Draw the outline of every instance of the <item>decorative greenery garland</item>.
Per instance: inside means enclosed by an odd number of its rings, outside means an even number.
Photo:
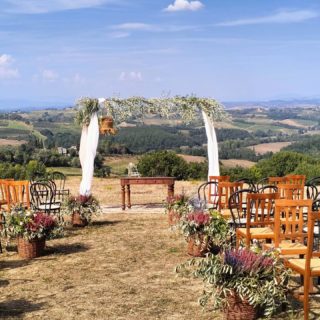
[[[127,120],[133,117],[143,118],[144,115],[149,114],[158,114],[164,118],[180,118],[187,124],[200,117],[199,111],[203,111],[209,116],[212,121],[220,121],[227,117],[222,105],[214,99],[206,98],[200,98],[193,96],[174,96],[176,97],[153,98],[149,99],[141,97],[133,97],[125,99],[117,98],[109,98],[105,100],[102,107],[99,104],[98,99],[89,98],[87,97],[79,99],[77,103],[78,110],[76,116],[76,122],[80,125],[84,125],[89,126],[91,115],[96,112],[101,112],[105,113],[113,118],[116,124]]]

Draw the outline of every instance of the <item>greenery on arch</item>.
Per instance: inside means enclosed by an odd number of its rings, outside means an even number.
[[[86,97],[78,100],[77,107],[76,122],[80,125],[88,125],[90,122],[91,115],[96,112],[110,116],[114,119],[116,125],[133,117],[142,118],[148,114],[157,114],[164,118],[170,119],[181,118],[182,121],[187,124],[201,117],[201,111],[203,111],[209,116],[212,121],[220,121],[227,117],[222,105],[216,100],[209,98],[199,98],[195,96],[176,96],[174,97],[152,98],[148,99],[143,97],[117,98],[108,98],[100,105],[98,99]]]

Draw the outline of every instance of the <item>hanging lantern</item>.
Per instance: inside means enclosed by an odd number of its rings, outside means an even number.
[[[109,116],[102,116],[100,120],[100,134],[116,134],[117,130],[114,127],[113,118]]]

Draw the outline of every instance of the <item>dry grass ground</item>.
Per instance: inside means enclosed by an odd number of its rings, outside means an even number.
[[[88,320],[93,319],[142,320],[146,319],[183,320],[194,320],[222,319],[222,315],[203,310],[196,301],[202,292],[202,283],[196,280],[176,276],[174,269],[176,265],[187,260],[185,240],[176,232],[168,228],[167,219],[162,208],[154,210],[140,210],[136,208],[120,212],[120,188],[118,179],[95,179],[93,190],[104,206],[104,214],[95,219],[92,225],[84,229],[68,229],[64,238],[47,241],[46,255],[31,261],[20,260],[16,253],[4,252],[0,257],[0,288],[0,319],[30,319],[67,320],[71,319]],[[158,187],[133,186],[132,203],[146,203],[160,201],[166,197],[166,190]],[[190,195],[195,191],[199,183],[177,182],[176,192],[187,191]],[[75,194],[79,184],[79,177],[68,178],[68,185]],[[291,319],[284,314],[278,319]],[[113,211],[110,207],[116,207]]]
[[[274,153],[278,152],[283,148],[291,144],[293,142],[276,142],[272,143],[268,143],[260,144],[249,147],[251,149],[255,151],[257,155],[258,154],[264,154],[268,152],[272,152]]]
[[[223,166],[230,168],[235,168],[233,167],[239,166],[245,168],[249,168],[256,164],[253,162],[248,160],[236,159],[226,159],[224,160],[220,160]]]
[[[27,142],[23,140],[5,139],[0,139],[0,146],[21,146],[19,145],[23,144]]]

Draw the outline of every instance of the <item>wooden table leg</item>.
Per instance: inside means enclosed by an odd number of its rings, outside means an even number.
[[[122,201],[122,210],[125,210],[125,187],[123,184],[121,187]]]
[[[174,195],[174,184],[169,184],[168,187],[168,197],[173,197]]]
[[[127,206],[130,210],[131,206],[131,197],[130,186],[128,183],[127,188],[127,198],[128,202]]]

